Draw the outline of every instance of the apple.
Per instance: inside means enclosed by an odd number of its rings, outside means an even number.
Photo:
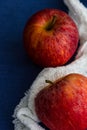
[[[32,15],[27,22],[24,28],[23,36],[24,46],[28,54],[28,55],[34,63],[39,65],[40,66],[47,67],[54,66],[52,67],[63,65],[68,62],[71,57],[72,57],[76,50],[78,45],[79,36],[77,27],[75,23],[67,13],[61,10],[55,9],[43,9]]]
[[[61,79],[56,81],[53,83],[49,85],[40,91],[35,98],[35,110],[38,117],[50,130],[86,130],[87,128],[87,77],[84,76],[80,74],[74,73],[70,73],[72,74],[67,75]]]

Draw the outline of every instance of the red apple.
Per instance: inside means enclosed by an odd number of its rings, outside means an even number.
[[[37,95],[35,99],[35,108],[37,115],[42,122],[51,130],[86,130],[87,128],[87,77],[84,76],[79,74],[74,74],[74,73],[66,76],[58,81],[57,81],[51,85],[48,86],[41,90]]]
[[[26,25],[24,29],[24,36],[23,34],[24,40],[24,45],[29,56],[34,62],[35,63],[41,66],[46,67],[55,66],[59,66],[64,64],[72,57],[75,52],[78,45],[79,36],[77,27],[73,20],[72,20],[68,14],[60,10],[54,9],[44,9],[40,11],[31,16]]]

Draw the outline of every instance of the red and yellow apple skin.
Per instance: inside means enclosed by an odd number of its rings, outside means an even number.
[[[59,66],[64,64],[72,57],[75,52],[78,45],[79,36],[77,27],[73,20],[71,19],[69,15],[64,12],[60,10],[54,9],[44,9],[34,14],[28,21],[24,29],[23,37],[24,41],[24,45],[29,56],[34,62],[35,63],[41,66],[46,67],[54,66]]]
[[[61,79],[59,80],[61,81],[56,81],[56,82],[52,84],[54,85],[50,85],[41,90],[37,95],[35,99],[35,108],[38,118],[51,130],[86,130],[87,128],[87,77],[83,77],[85,76],[78,74],[73,74],[75,73],[71,74],[70,74]]]

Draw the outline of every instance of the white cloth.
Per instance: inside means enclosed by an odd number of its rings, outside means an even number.
[[[80,47],[76,56],[75,60],[71,63],[68,65],[60,67],[52,68],[46,68],[41,71],[35,80],[32,84],[30,88],[23,98],[22,98],[20,102],[16,107],[14,111],[14,116],[13,114],[14,119],[13,124],[14,122],[14,130],[44,130],[46,129],[42,127],[38,124],[39,120],[35,112],[34,101],[34,99],[37,94],[40,90],[46,86],[47,86],[47,82],[46,84],[45,80],[49,80],[54,81],[57,79],[62,77],[70,73],[76,73],[85,74],[83,75],[87,76],[87,42],[87,10],[82,3],[78,0],[64,0],[65,3],[69,9],[69,13],[76,23],[78,27],[80,38]]]

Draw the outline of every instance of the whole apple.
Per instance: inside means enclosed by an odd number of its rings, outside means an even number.
[[[35,99],[35,108],[38,118],[51,130],[86,130],[87,128],[87,77],[84,76],[80,74],[78,74],[72,73],[74,74],[70,74],[55,82],[41,90],[37,95]]]
[[[33,61],[35,63],[39,65],[44,67],[48,67],[53,66],[53,67],[62,65],[66,63],[72,57],[76,50],[77,49],[79,37],[78,30],[75,23],[74,22],[70,17],[68,14],[63,11],[55,9],[44,9],[40,11],[31,16],[26,25],[24,29],[23,37],[24,41],[24,45],[29,56]]]

